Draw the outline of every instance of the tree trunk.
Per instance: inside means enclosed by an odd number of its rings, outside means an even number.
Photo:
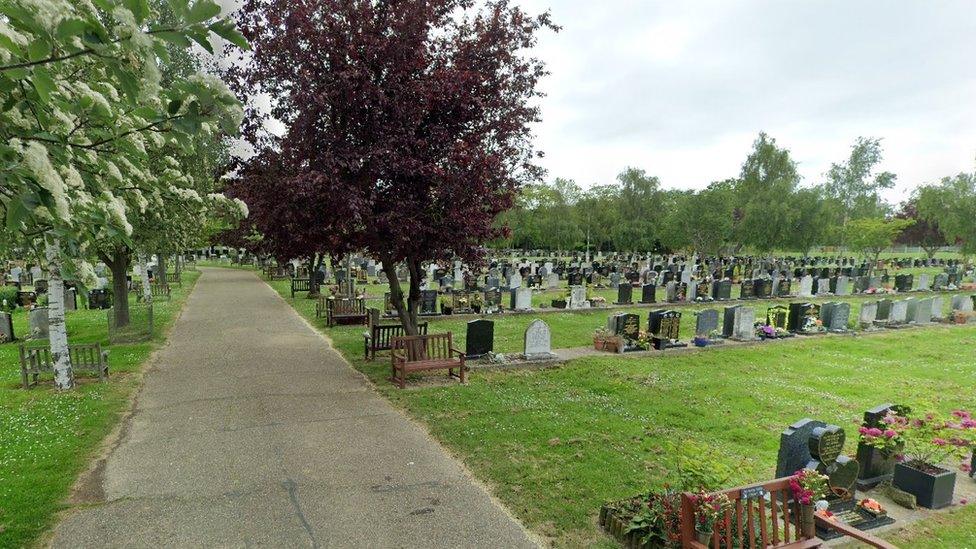
[[[130,315],[128,295],[129,293],[127,275],[129,271],[131,260],[130,252],[122,247],[117,247],[111,257],[102,256],[102,261],[106,263],[112,272],[112,288],[115,328],[122,328],[128,326],[130,322]]]
[[[159,283],[163,284],[167,284],[167,259],[165,254],[159,252],[158,257],[158,262],[157,266],[159,272],[157,276]]]
[[[139,259],[141,272],[143,298],[144,302],[148,305],[152,303],[152,299],[149,272],[148,274],[147,260],[145,256],[141,255]]]
[[[74,382],[72,367],[70,358],[65,320],[64,294],[64,284],[61,272],[60,241],[53,237],[46,242],[46,256],[48,264],[48,297],[49,341],[55,379],[55,387],[60,390],[67,390],[73,388]]]
[[[418,311],[420,291],[420,281],[414,274],[415,270],[411,265],[409,283],[410,287],[408,299],[405,304],[402,288],[396,273],[396,264],[388,258],[381,258],[381,265],[388,278],[390,287],[390,300],[404,329],[405,335],[418,335],[417,311]],[[408,259],[408,266],[412,264]]]

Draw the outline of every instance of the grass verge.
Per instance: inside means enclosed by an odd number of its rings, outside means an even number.
[[[32,545],[54,523],[56,514],[67,507],[64,501],[77,477],[85,469],[102,441],[111,431],[128,406],[132,395],[138,386],[142,367],[151,353],[165,341],[165,336],[199,276],[199,272],[184,271],[182,287],[173,287],[171,300],[154,303],[156,329],[153,341],[124,345],[108,345],[106,310],[80,310],[67,312],[67,325],[70,343],[101,343],[109,352],[110,375],[108,384],[81,376],[77,389],[67,392],[56,392],[49,381],[29,391],[20,388],[19,341],[0,345],[0,547],[19,547]],[[14,315],[15,332],[19,337],[27,333],[27,313],[19,309]]]

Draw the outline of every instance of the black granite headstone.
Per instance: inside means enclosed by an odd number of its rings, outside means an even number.
[[[465,354],[467,359],[477,359],[493,351],[493,341],[494,321],[483,319],[478,319],[467,322],[466,333]]]
[[[811,459],[809,447],[809,440],[814,428],[827,427],[827,423],[807,418],[795,423],[781,433],[780,447],[777,461],[776,478],[790,476],[806,467]]]

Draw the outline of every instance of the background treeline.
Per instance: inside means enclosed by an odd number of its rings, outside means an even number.
[[[508,230],[508,236],[493,245],[505,248],[561,250],[590,250],[656,252],[684,250],[707,254],[786,251],[806,253],[819,246],[836,246],[873,255],[895,243],[922,247],[932,256],[941,245],[958,244],[966,255],[976,250],[976,187],[973,174],[961,174],[919,187],[899,205],[888,204],[880,193],[894,186],[896,174],[876,170],[883,156],[880,139],[858,138],[848,158],[831,166],[819,183],[804,186],[789,151],[763,132],[756,140],[737,177],[713,183],[699,191],[664,189],[659,179],[637,168],[624,169],[615,182],[584,189],[568,178],[523,188],[514,207],[498,219]]]

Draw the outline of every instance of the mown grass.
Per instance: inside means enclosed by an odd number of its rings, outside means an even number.
[[[474,370],[467,385],[423,386],[401,392],[384,379],[390,374],[387,357],[368,363],[362,359],[362,327],[322,328],[351,363],[374,381],[381,392],[424,423],[438,439],[461,458],[525,524],[557,546],[614,546],[596,525],[595,515],[603,502],[629,496],[672,480],[678,447],[690,444],[707,450],[700,457],[706,463],[721,463],[732,468],[727,483],[734,484],[773,478],[780,431],[799,418],[812,417],[853,429],[866,408],[888,401],[947,411],[976,404],[971,388],[976,381],[976,326],[937,326],[857,336],[792,339],[775,343],[637,358],[605,355],[584,358],[547,370]],[[585,313],[539,313],[551,325],[555,348],[590,344],[591,331],[605,321],[608,310]],[[971,509],[963,509],[960,522],[939,517],[897,535],[906,540],[936,539],[924,529],[938,531],[941,547],[965,547],[976,530]],[[496,317],[496,351],[521,351],[521,331],[535,316]],[[320,328],[324,322],[314,318],[314,300],[289,298],[287,280],[270,284],[303,315]],[[432,331],[452,330],[463,340],[463,319],[433,319]],[[848,298],[856,312],[863,298]],[[857,437],[850,436],[847,450],[853,453]]]
[[[80,310],[67,312],[67,325],[70,343],[101,343],[109,352],[110,375],[108,384],[80,376],[78,388],[67,392],[56,392],[49,381],[31,390],[20,388],[19,341],[0,345],[0,547],[19,547],[31,545],[54,523],[56,514],[67,506],[64,501],[77,476],[85,469],[104,438],[112,430],[127,407],[132,393],[138,386],[142,366],[153,350],[162,344],[167,329],[173,322],[198,277],[198,272],[184,271],[182,288],[174,286],[171,300],[154,303],[156,330],[153,341],[126,345],[108,345],[106,310]],[[19,309],[14,315],[15,332],[19,338],[27,333],[27,313]]]

